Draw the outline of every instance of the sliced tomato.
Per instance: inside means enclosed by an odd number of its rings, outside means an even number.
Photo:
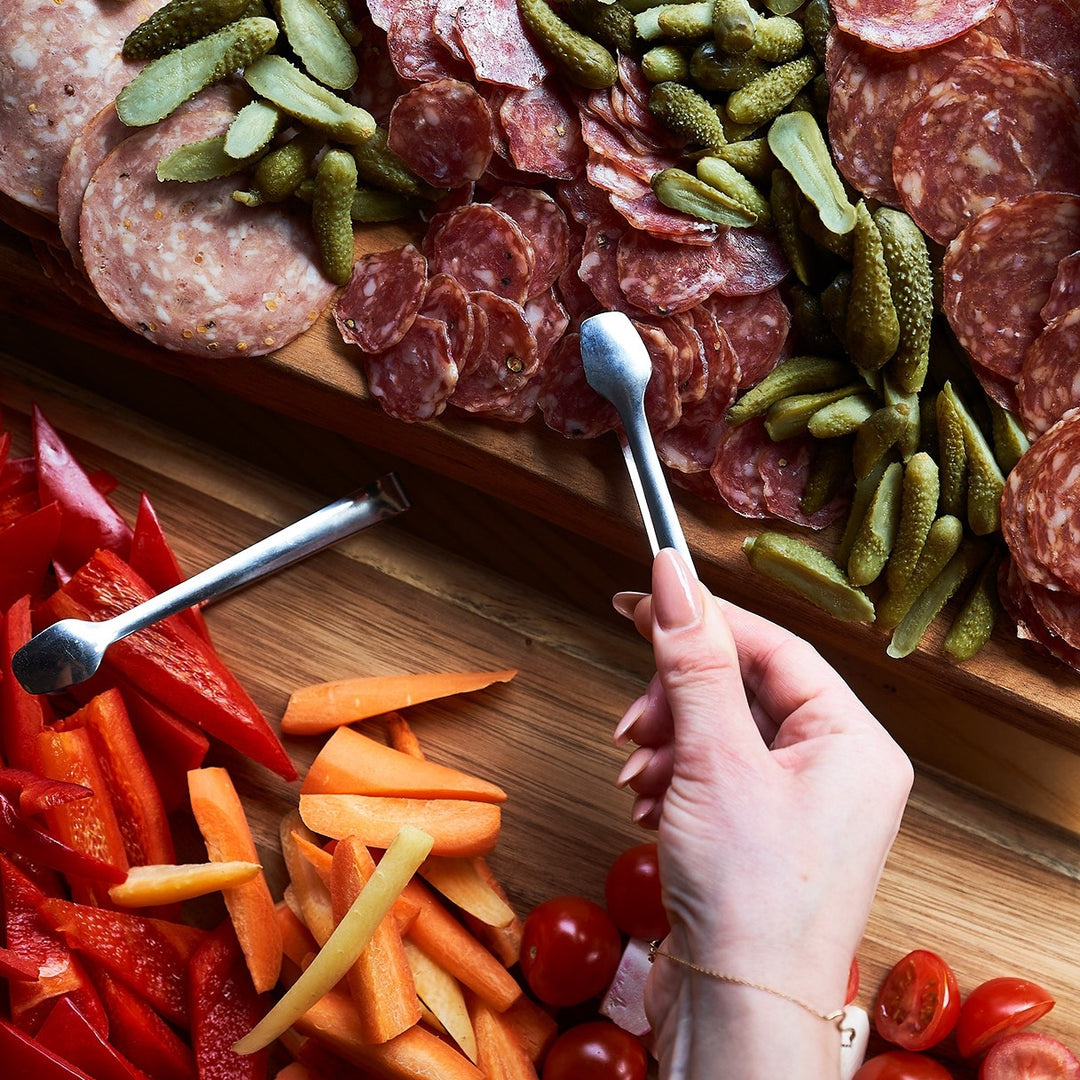
[[[853,1080],[954,1080],[951,1072],[943,1065],[934,1059],[924,1054],[898,1050],[877,1055],[867,1060],[854,1075]]]
[[[886,976],[877,996],[874,1011],[874,1023],[878,1034],[889,1042],[908,1050],[917,1051],[928,1049],[950,1034],[955,1026],[960,1011],[961,1001],[956,977],[949,965],[936,953],[926,950],[914,950],[898,962]]]
[[[1068,1047],[1055,1038],[1041,1033],[1025,1031],[1005,1036],[992,1045],[980,1067],[978,1080],[1080,1080],[1080,1062]]]
[[[971,1057],[980,1054],[1001,1037],[1027,1028],[1052,1009],[1056,1001],[1049,993],[1033,982],[1015,977],[999,977],[984,982],[971,991],[963,1001],[955,1032],[958,1051],[963,1057]]]

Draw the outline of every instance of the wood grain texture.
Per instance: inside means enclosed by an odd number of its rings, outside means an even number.
[[[519,910],[557,892],[581,892],[599,899],[605,865],[623,846],[642,837],[627,821],[629,798],[612,784],[623,755],[610,744],[613,724],[644,685],[652,666],[646,648],[627,627],[598,620],[559,600],[407,533],[395,522],[382,525],[213,606],[207,616],[219,649],[272,721],[278,720],[291,689],[306,682],[355,674],[493,666],[520,669],[514,681],[455,701],[418,706],[409,714],[431,758],[479,771],[508,790],[502,839],[491,861]],[[899,837],[888,862],[859,956],[863,974],[862,1003],[867,1005],[886,968],[915,946],[938,950],[955,966],[964,991],[986,978],[1007,973],[1037,979],[1058,997],[1059,1004],[1038,1026],[1080,1048],[1080,919],[1080,839],[1010,811],[954,781],[921,769]],[[88,467],[109,469],[120,481],[114,497],[125,515],[133,515],[140,491],[148,491],[186,570],[195,571],[305,513],[321,501],[313,492],[55,379],[0,353],[0,404],[22,450],[27,447],[28,409],[37,401]],[[214,759],[233,768],[276,894],[283,883],[276,839],[279,817],[295,804],[298,788],[217,750]],[[291,740],[287,747],[303,769],[320,740]],[[416,474],[424,499],[410,514],[438,505],[439,485],[426,486]],[[844,897],[836,897],[837,918],[845,918]]]

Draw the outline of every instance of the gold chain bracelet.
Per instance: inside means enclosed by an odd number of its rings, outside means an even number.
[[[845,1047],[852,1045],[856,1030],[844,1023],[846,1010],[842,1008],[827,1013],[822,1012],[800,999],[786,993],[746,979],[707,968],[663,950],[660,941],[650,941],[649,958],[651,964],[657,956],[663,957],[674,963],[716,980],[751,988],[785,1000],[801,1008],[816,1017],[835,1025],[842,1036],[842,1042]]]

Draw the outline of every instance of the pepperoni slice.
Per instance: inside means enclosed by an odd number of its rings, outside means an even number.
[[[1036,437],[1050,428],[1068,411],[1080,405],[1080,388],[1077,377],[1080,372],[1080,307],[1076,307],[1052,320],[1034,340],[1025,354],[1017,390],[1020,414],[1030,437]]]
[[[1080,650],[1069,645],[1047,627],[1033,601],[1031,593],[1037,587],[1024,579],[1011,559],[1004,559],[999,569],[998,582],[998,591],[1004,610],[1016,625],[1018,638],[1031,642],[1042,651],[1080,672]]]
[[[683,244],[706,246],[712,244],[721,234],[721,227],[665,206],[650,188],[635,197],[629,197],[617,192],[610,193],[610,205],[634,228],[660,239],[673,240]]]
[[[458,368],[450,354],[450,342],[446,324],[439,320],[417,315],[408,331],[396,344],[377,354],[364,354],[363,364],[370,392],[389,416],[408,422],[417,422],[431,419],[444,411],[458,380]]]
[[[490,203],[512,219],[529,241],[534,259],[527,295],[531,297],[543,293],[551,287],[568,265],[570,232],[566,216],[556,201],[545,192],[535,188],[508,185],[492,196]]]
[[[529,240],[514,221],[504,212],[489,203],[470,203],[451,212],[443,221],[431,240],[431,263],[433,272],[443,272],[454,276],[468,292],[480,290],[493,292],[520,304],[528,297],[535,259]]]
[[[451,399],[454,405],[471,412],[479,412],[507,405],[535,373],[539,362],[537,344],[521,305],[493,292],[480,290],[470,293],[470,301],[484,316],[481,333],[475,332],[471,349],[461,368],[459,381]]]
[[[413,244],[406,244],[393,249],[366,254],[356,261],[351,278],[334,305],[334,318],[343,339],[367,352],[378,352],[397,344],[409,330],[423,303],[428,286],[427,260]]]
[[[963,228],[994,203],[1036,190],[1075,192],[1080,188],[1080,106],[1070,83],[1042,66],[1028,61],[998,57],[972,57],[961,61],[908,111],[899,125],[893,152],[893,173],[903,206],[924,232],[940,244],[948,244]]]
[[[626,225],[609,209],[607,214],[589,223],[583,244],[578,274],[602,306],[611,310],[624,310],[628,302],[620,287],[620,273],[617,263],[617,251],[623,235],[627,233]]]
[[[998,34],[997,26],[1008,17],[1015,29],[1016,45],[1002,38],[1003,43],[1012,54],[1041,63],[1055,71],[1070,78],[1076,86],[1080,86],[1080,37],[1077,33],[1077,10],[1074,0],[999,0],[990,21],[996,27],[987,31]]]
[[[903,51],[930,47],[959,36],[976,26],[992,12],[998,0],[949,0],[948,4],[939,0],[833,0],[832,7],[837,24],[845,31],[883,49]]]
[[[790,268],[776,238],[760,229],[731,228],[721,233],[714,246],[714,257],[724,271],[724,277],[716,291],[721,295],[730,297],[754,295],[766,292],[782,282],[789,272]]]

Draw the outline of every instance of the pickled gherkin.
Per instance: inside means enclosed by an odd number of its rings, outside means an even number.
[[[929,363],[929,346],[933,313],[932,276],[929,254],[924,236],[907,213],[881,206],[872,215],[881,237],[883,256],[888,272],[893,303],[899,326],[899,342],[890,363],[892,377],[901,389],[908,392],[917,392],[923,386]]]
[[[719,47],[726,52],[733,53],[747,52],[754,44],[759,20],[758,13],[751,7],[747,0],[711,0],[711,25],[714,38]]]
[[[327,277],[337,285],[347,285],[353,269],[353,235],[352,202],[356,191],[357,171],[354,159],[348,151],[341,149],[331,149],[323,156],[316,173],[312,209],[312,220],[324,271]]]
[[[714,149],[724,145],[727,141],[721,120],[716,110],[703,96],[684,84],[673,82],[664,82],[653,85],[649,95],[648,106],[651,113],[670,131],[701,147]]]
[[[895,543],[886,571],[886,579],[889,589],[895,592],[900,589],[910,577],[918,561],[930,529],[937,515],[940,489],[939,467],[932,457],[923,451],[912,456],[904,467],[900,515]]]
[[[786,360],[741,396],[729,410],[727,417],[729,423],[736,426],[756,416],[764,414],[775,403],[790,395],[838,388],[850,380],[852,372],[851,365],[839,359],[810,356],[797,356]]]
[[[818,63],[813,56],[802,56],[785,64],[770,68],[756,80],[731,94],[726,103],[727,114],[736,124],[757,125],[773,119],[790,103],[799,91],[811,81],[818,71]]]
[[[652,176],[651,186],[657,198],[663,205],[701,219],[723,225],[742,227],[753,225],[758,221],[757,214],[746,206],[744,202],[691,174],[677,168],[666,168]]]
[[[998,570],[1003,554],[999,551],[992,554],[981,569],[975,582],[969,591],[944,640],[943,649],[954,661],[965,661],[975,656],[991,637],[997,617],[1001,610],[997,587]]]
[[[286,37],[308,74],[320,83],[333,89],[342,90],[351,88],[360,74],[355,52],[330,14],[319,0],[275,0],[278,16]]]
[[[122,56],[128,60],[150,60],[191,43],[245,16],[252,0],[170,0],[153,12],[127,35],[122,46]]]
[[[879,370],[894,354],[899,343],[900,329],[894,304],[880,233],[865,203],[861,201],[856,208],[853,261],[845,324],[845,343],[854,362],[861,368],[871,371]]]
[[[637,34],[632,14],[620,3],[601,0],[569,0],[567,7],[570,22],[578,29],[600,44],[613,52],[620,51],[628,53],[634,50]]]
[[[544,0],[518,0],[518,7],[524,23],[538,43],[543,52],[548,55],[568,80],[587,89],[603,89],[613,86],[617,80],[616,60],[607,48],[572,27],[558,16]]]
[[[852,544],[847,560],[848,579],[854,586],[864,586],[876,581],[886,566],[894,546],[901,510],[901,495],[903,480],[903,466],[895,460],[886,467],[876,487]]]

